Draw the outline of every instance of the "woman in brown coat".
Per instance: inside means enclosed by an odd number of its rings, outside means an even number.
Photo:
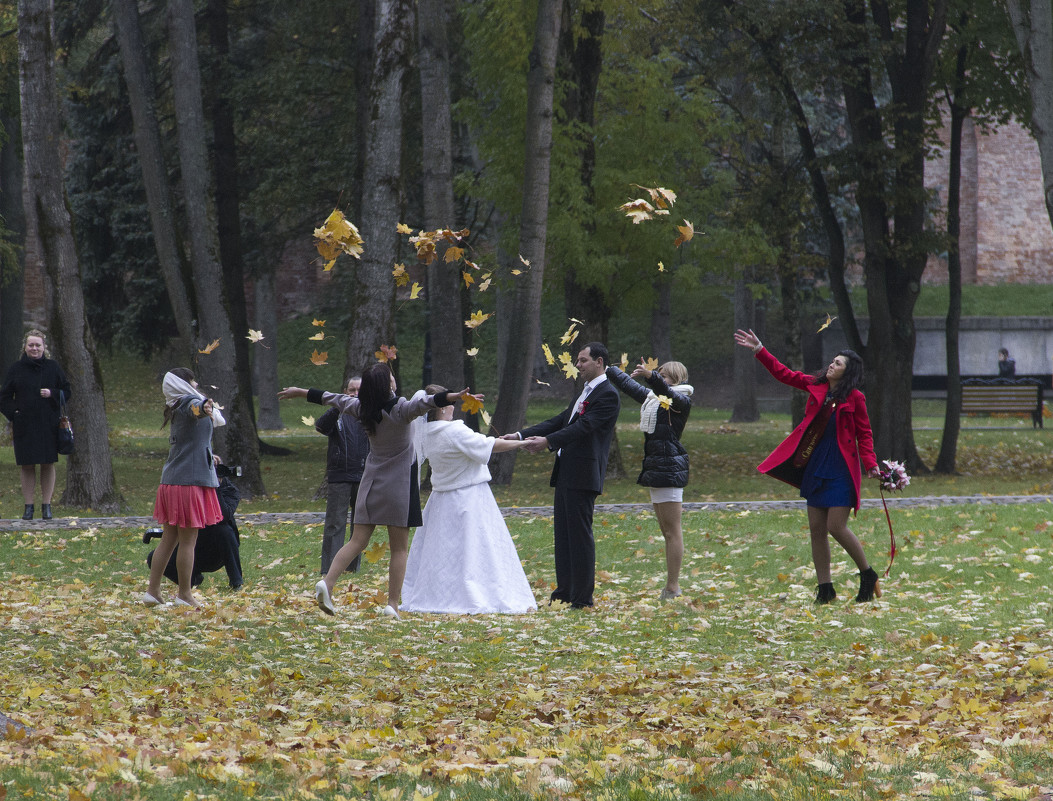
[[[395,379],[386,363],[376,363],[364,371],[358,397],[296,387],[287,387],[277,394],[280,399],[303,397],[310,402],[333,406],[357,418],[366,429],[370,444],[355,506],[354,523],[351,539],[336,553],[326,576],[316,584],[315,593],[318,605],[325,613],[333,615],[332,592],[337,580],[347,567],[366,547],[376,526],[383,525],[388,529],[390,556],[388,586],[388,604],[382,611],[388,617],[397,618],[409,546],[409,528],[421,525],[421,512],[415,454],[410,425],[413,420],[436,408],[450,405],[471,394],[467,388],[457,393],[440,393],[410,400],[398,396]]]

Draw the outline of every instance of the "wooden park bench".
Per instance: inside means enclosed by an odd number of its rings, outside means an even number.
[[[961,384],[962,396],[961,412],[965,414],[980,413],[1026,413],[1031,415],[1033,427],[1043,428],[1043,385],[1036,379],[964,379]]]

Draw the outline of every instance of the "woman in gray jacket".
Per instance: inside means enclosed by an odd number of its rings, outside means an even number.
[[[191,586],[198,530],[221,521],[224,517],[215,490],[219,485],[211,445],[214,426],[226,424],[217,406],[199,392],[192,372],[185,368],[176,368],[165,374],[163,385],[166,400],[162,429],[171,422],[170,452],[163,469],[155,502],[154,517],[163,527],[163,534],[152,559],[148,589],[141,600],[153,607],[163,603],[160,588],[164,570],[177,546],[178,590],[174,605],[197,606]]]
[[[421,512],[415,453],[410,425],[413,420],[436,408],[451,405],[471,394],[467,388],[457,393],[442,392],[410,400],[398,396],[395,379],[387,363],[377,363],[364,370],[358,397],[296,387],[287,387],[277,394],[280,399],[302,397],[311,402],[332,406],[358,419],[366,430],[370,445],[356,500],[352,537],[335,555],[327,574],[314,586],[317,604],[326,614],[335,615],[331,592],[337,580],[349,565],[366,547],[377,525],[387,526],[390,554],[388,585],[388,603],[382,611],[385,616],[397,618],[409,547],[409,528],[421,525]],[[482,395],[473,395],[479,401]]]

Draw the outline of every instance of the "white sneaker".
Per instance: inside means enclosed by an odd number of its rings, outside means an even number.
[[[315,587],[315,591],[316,601],[320,609],[328,615],[335,616],[335,609],[333,605],[329,590],[324,580],[320,580]]]

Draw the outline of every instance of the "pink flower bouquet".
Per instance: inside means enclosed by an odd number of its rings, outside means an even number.
[[[895,461],[886,460],[881,463],[880,470],[880,475],[881,489],[888,491],[896,491],[901,490],[910,483],[910,478],[903,464]]]

